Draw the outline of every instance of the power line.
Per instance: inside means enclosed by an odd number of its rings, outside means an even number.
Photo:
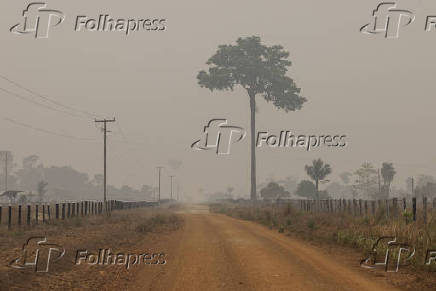
[[[59,133],[41,128],[35,127],[31,125],[5,117],[3,119],[11,123],[18,125],[22,127],[28,128],[33,130],[60,137],[72,139],[86,141],[95,141],[98,139],[94,138],[85,138]]]
[[[0,86],[0,91],[2,91],[7,94],[18,98],[24,101],[29,102],[37,106],[42,107],[46,109],[62,113],[67,114],[74,117],[78,117],[78,116],[69,112],[64,111],[60,110],[48,105],[40,103],[36,101],[13,92],[8,90],[1,87]]]
[[[89,118],[93,118],[98,117],[98,115],[87,111],[78,109],[64,104],[60,102],[46,96],[36,91],[30,89],[12,80],[7,77],[0,74],[0,78],[12,84],[17,87],[26,91],[31,94],[40,98],[55,105],[74,112],[84,114],[88,116]]]
[[[126,136],[119,123],[118,121],[116,124],[119,132],[121,135],[124,141],[124,142],[129,143],[129,142]]]

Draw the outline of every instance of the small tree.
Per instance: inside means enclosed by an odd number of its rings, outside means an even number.
[[[17,195],[18,194],[24,191],[20,191],[10,190],[9,191],[5,191],[4,193],[0,195],[0,197],[5,197],[9,199],[9,203],[14,204],[15,204],[16,199]]]
[[[383,191],[385,198],[388,198],[390,193],[390,187],[393,180],[394,176],[396,173],[392,163],[383,163],[382,166],[381,171],[381,175],[383,179]]]
[[[295,194],[299,196],[308,198],[309,199],[316,199],[318,198],[315,184],[312,181],[308,180],[302,180],[298,185]],[[322,199],[328,198],[328,193],[325,191],[319,191],[318,194],[319,194],[319,198],[324,198]]]
[[[291,196],[289,192],[285,190],[283,186],[281,186],[275,182],[270,182],[269,184],[260,191],[261,195],[261,197],[265,200],[271,200],[278,199],[282,197],[286,197]]]
[[[43,202],[44,196],[47,192],[47,188],[48,184],[46,181],[40,181],[39,183],[38,181],[37,190],[38,200],[39,202]]]
[[[356,191],[362,192],[366,195],[369,196],[374,196],[375,193],[377,193],[377,190],[375,189],[377,181],[377,172],[374,168],[372,164],[368,162],[364,162],[359,169],[354,172],[354,173],[357,177],[353,186],[355,191],[355,195],[352,197],[357,196],[358,192]]]
[[[306,172],[311,179],[315,181],[316,193],[317,199],[319,199],[319,182],[324,179],[332,172],[331,168],[329,164],[324,164],[324,162],[320,159],[316,159],[318,160],[313,160],[312,165],[306,165],[305,168]]]
[[[287,112],[301,109],[306,99],[300,95],[300,90],[291,78],[285,75],[292,63],[288,60],[289,53],[285,51],[282,46],[277,45],[269,47],[262,44],[260,37],[252,36],[253,37],[240,38],[236,41],[236,45],[220,45],[216,53],[206,62],[209,67],[208,72],[204,71],[200,71],[197,77],[200,86],[212,90],[232,90],[238,85],[246,90],[249,98],[251,122],[251,190],[250,195],[252,200],[256,200],[256,168],[255,145],[255,124],[256,102],[255,97],[260,94],[267,102],[272,102],[274,106]]]
[[[22,196],[21,194],[18,200],[18,203],[22,205],[23,205],[27,204],[28,200],[27,196],[23,194]]]
[[[226,190],[227,192],[228,197],[231,199],[233,197],[232,194],[234,190],[234,187],[230,186],[228,186]]]

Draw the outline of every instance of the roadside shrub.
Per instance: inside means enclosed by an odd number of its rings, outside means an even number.
[[[307,227],[312,231],[316,229],[316,225],[314,220],[313,219],[309,219],[309,221],[307,223]]]

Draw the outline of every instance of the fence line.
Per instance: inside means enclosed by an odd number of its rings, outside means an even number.
[[[323,213],[346,214],[358,217],[368,217],[385,216],[386,219],[390,219],[402,217],[411,221],[421,221],[426,224],[431,217],[436,218],[436,197],[431,201],[426,197],[414,198],[394,198],[381,200],[347,199],[323,199],[319,200],[309,199],[288,199],[284,198],[275,200],[258,200],[254,201],[246,200],[239,200],[238,203],[242,205],[251,206],[285,207],[290,205],[304,212],[311,213]]]
[[[436,212],[436,197],[431,204],[426,197],[422,197],[419,202],[416,197],[410,199],[402,198],[403,199],[396,198],[381,200],[344,199],[333,199],[311,200],[278,199],[276,202],[277,205],[286,205],[290,203],[302,211],[312,213],[346,213],[355,216],[375,216],[382,210],[387,219],[410,215],[413,221],[416,221],[419,216],[425,224],[428,222],[428,214],[432,212]]]
[[[15,227],[25,226],[29,227],[41,223],[45,223],[56,220],[64,220],[76,217],[83,217],[103,215],[104,213],[104,202],[98,201],[88,201],[65,202],[59,203],[35,203],[23,205],[0,205],[0,226],[6,223],[9,230]],[[158,202],[137,201],[135,202],[115,200],[107,200],[107,208],[109,213],[115,210],[120,210],[144,207],[158,206]],[[50,210],[54,209],[50,206],[54,206],[55,212],[53,217]]]

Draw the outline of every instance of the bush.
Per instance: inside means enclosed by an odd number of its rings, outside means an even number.
[[[308,228],[312,231],[316,229],[316,225],[314,220],[313,219],[309,219],[308,223],[307,224]]]

